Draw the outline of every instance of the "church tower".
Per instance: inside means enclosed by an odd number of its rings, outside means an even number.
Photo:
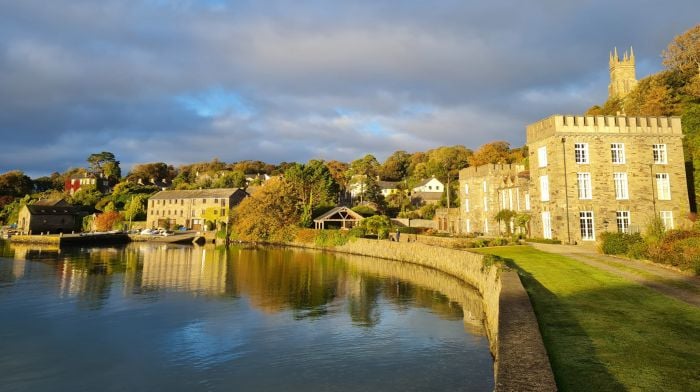
[[[632,47],[630,50],[629,55],[626,50],[621,61],[618,55],[617,48],[615,47],[614,52],[610,53],[609,67],[610,71],[609,98],[617,97],[620,98],[624,98],[637,84],[635,68],[635,57]]]

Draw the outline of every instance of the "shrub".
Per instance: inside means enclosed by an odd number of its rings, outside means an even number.
[[[673,230],[666,233],[661,240],[649,244],[648,254],[650,259],[655,262],[674,266],[686,270],[690,270],[698,273],[698,267],[700,267],[700,232],[685,230]]]
[[[329,247],[340,246],[345,244],[349,241],[351,237],[349,231],[331,230],[319,230],[315,238],[315,244],[320,247]]]
[[[419,234],[421,233],[421,229],[416,227],[399,227],[398,229],[400,233],[405,234]]]
[[[488,240],[482,239],[476,239],[473,243],[475,248],[487,247],[489,244]]]
[[[643,241],[641,242],[636,242],[628,245],[628,249],[626,255],[631,258],[636,259],[644,259],[648,257],[648,245]]]
[[[365,205],[360,205],[353,208],[351,209],[355,212],[363,216],[364,217],[370,217],[378,214],[377,213],[376,211],[370,207]]]
[[[495,238],[490,241],[489,246],[503,246],[508,244],[510,242],[505,238]]]
[[[600,249],[605,254],[621,255],[628,254],[631,245],[636,244],[644,244],[644,240],[639,233],[630,234],[615,232],[605,232],[600,235],[601,242]],[[635,253],[639,251],[639,249],[635,249]]]
[[[301,229],[301,228],[296,231],[294,241],[300,243],[309,244],[314,243],[317,235],[317,231],[312,229]]]

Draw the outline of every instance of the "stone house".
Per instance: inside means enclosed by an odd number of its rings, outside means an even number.
[[[209,222],[214,224],[224,222],[228,220],[231,208],[238,204],[248,195],[244,190],[237,188],[224,188],[222,189],[182,190],[168,190],[159,192],[149,198],[147,212],[147,227],[151,228],[164,227],[174,228],[180,226],[195,230],[206,230],[206,223]]]
[[[80,231],[82,224],[82,218],[90,214],[79,206],[75,206],[68,204],[64,199],[47,199],[38,201],[33,204],[26,205],[21,208],[18,217],[17,229],[22,233],[31,234],[49,233],[53,234],[64,233],[70,233],[76,231]]]
[[[599,233],[605,231],[635,232],[641,230],[655,217],[660,217],[667,228],[675,228],[689,213],[689,202],[682,142],[681,120],[677,117],[576,116],[554,115],[526,127],[531,178],[530,191],[532,197],[532,228],[534,237],[555,238],[570,243],[594,241]]]
[[[488,164],[480,166],[462,169],[459,173],[459,195],[461,202],[460,211],[461,231],[465,233],[479,233],[494,236],[507,231],[518,232],[514,219],[508,222],[497,222],[496,215],[502,210],[508,210],[518,213],[529,213],[531,207],[529,174],[525,169],[525,165],[509,164]],[[506,230],[505,224],[509,225],[510,230]]]

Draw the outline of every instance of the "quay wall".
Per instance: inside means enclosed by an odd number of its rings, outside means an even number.
[[[293,243],[289,245],[406,262],[434,269],[455,277],[476,288],[482,297],[486,331],[494,360],[494,371],[496,383],[496,391],[553,391],[557,390],[550,364],[529,299],[516,272],[508,270],[497,264],[485,262],[484,255],[416,242],[396,242],[365,239],[355,239],[343,245],[330,248],[319,248],[311,244]]]

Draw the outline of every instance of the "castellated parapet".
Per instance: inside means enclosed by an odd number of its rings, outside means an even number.
[[[680,117],[638,117],[616,116],[586,116],[564,115],[553,115],[547,118],[527,126],[526,130],[527,144],[552,136],[556,133],[573,134],[626,134],[630,136],[637,135],[642,136],[665,135],[682,137],[681,122]]]

